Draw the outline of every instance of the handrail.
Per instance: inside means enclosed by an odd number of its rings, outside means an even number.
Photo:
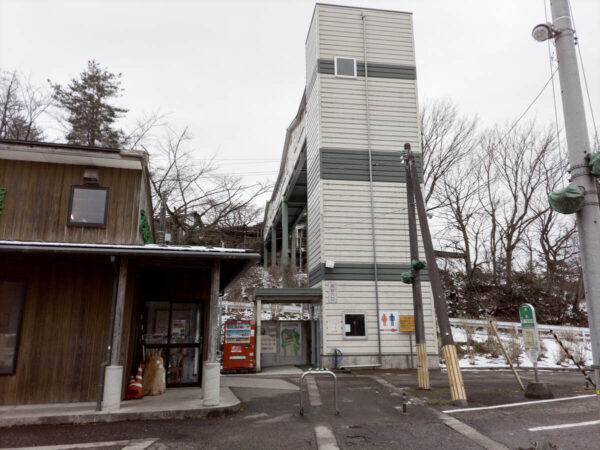
[[[582,327],[566,326],[555,325],[537,324],[538,330],[550,332],[551,330],[568,331],[576,333],[583,333],[589,335],[589,328]],[[472,319],[454,318],[450,318],[450,323],[453,325],[480,326],[485,327],[490,324],[485,320]],[[493,321],[498,329],[510,329],[521,328],[521,323],[518,322]]]
[[[333,376],[334,382],[334,409],[335,415],[340,415],[337,406],[337,377],[332,371],[328,370],[321,369],[315,370],[309,369],[309,371],[303,373],[300,378],[300,386],[299,390],[300,396],[300,416],[304,415],[303,400],[303,385],[304,377],[308,375],[320,375],[324,374]]]

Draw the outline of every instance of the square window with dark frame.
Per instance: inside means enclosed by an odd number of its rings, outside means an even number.
[[[356,78],[357,75],[356,70],[356,59],[354,58],[335,57],[335,76],[344,77]]]
[[[106,223],[108,196],[108,188],[104,187],[76,186],[72,186],[69,206],[68,223],[69,226],[99,227],[104,228]]]
[[[344,313],[344,338],[367,338],[366,313]]]

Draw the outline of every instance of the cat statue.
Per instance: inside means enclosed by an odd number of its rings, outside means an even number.
[[[150,356],[146,362],[145,370],[143,375],[142,386],[143,395],[160,395],[164,393],[166,389],[165,382],[165,374],[164,361],[162,357],[158,355],[158,351],[155,349],[150,350]]]

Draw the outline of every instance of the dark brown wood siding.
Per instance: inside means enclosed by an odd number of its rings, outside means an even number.
[[[0,376],[0,404],[91,401],[96,399],[97,387],[100,365],[105,356],[112,293],[113,277],[109,257],[84,258],[28,257],[11,255],[10,259],[5,255],[1,255],[0,272],[7,276],[27,279],[27,289],[16,371],[15,375]]]
[[[106,243],[136,244],[140,242],[138,228],[140,197],[142,171],[99,167],[100,186],[109,188],[106,228],[67,227],[67,218],[71,185],[83,185],[83,174],[86,166],[19,161],[1,160],[0,165],[0,186],[6,189],[4,207],[0,216],[0,239],[5,240]]]

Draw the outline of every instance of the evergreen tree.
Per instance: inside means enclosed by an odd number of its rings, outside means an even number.
[[[68,114],[67,120],[70,129],[66,137],[67,143],[92,146],[117,147],[123,142],[123,132],[119,129],[114,128],[114,122],[128,111],[113,105],[110,101],[120,96],[121,74],[115,74],[101,68],[97,61],[88,61],[87,69],[79,75],[79,79],[74,78],[69,85],[64,88],[60,85],[50,83],[54,91],[54,98],[57,102]]]

